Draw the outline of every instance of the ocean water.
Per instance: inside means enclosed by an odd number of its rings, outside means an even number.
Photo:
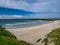
[[[1,25],[6,28],[22,28],[34,26],[43,24],[50,23],[52,21],[40,20],[30,20],[26,19],[28,20],[20,19],[0,19],[0,25]]]

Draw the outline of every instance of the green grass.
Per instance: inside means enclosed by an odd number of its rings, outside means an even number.
[[[60,28],[58,28],[49,33],[47,37],[48,37],[49,40],[51,37],[51,42],[52,40],[55,44],[56,45],[60,45]]]
[[[1,25],[0,28],[0,45],[33,45],[27,42],[19,40],[21,41],[18,41],[17,39],[13,34],[6,30],[5,31],[5,27],[4,29]]]
[[[55,29],[47,35],[46,39],[49,41],[46,43],[46,40],[43,42],[47,44],[53,42],[54,42],[55,45],[60,45],[60,28],[56,28],[58,29]]]
[[[0,27],[0,36],[7,36],[11,38],[15,38],[16,40],[16,38],[13,34],[8,31],[4,30],[6,29],[1,26]]]

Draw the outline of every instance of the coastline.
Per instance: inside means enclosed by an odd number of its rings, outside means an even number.
[[[60,20],[56,20],[58,21],[54,21],[50,23],[46,24],[44,24],[36,26],[24,28],[20,28],[12,29],[5,29],[7,30],[14,34],[17,38],[19,40],[23,40],[27,42],[29,42],[33,44],[37,45],[41,44],[39,45],[43,45],[41,42],[37,43],[36,41],[40,38],[42,38],[42,40],[45,36],[46,35],[54,29],[59,28],[60,28]]]

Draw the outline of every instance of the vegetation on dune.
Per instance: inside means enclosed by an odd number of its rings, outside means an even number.
[[[36,41],[36,42],[40,42],[41,40],[41,38]]]
[[[5,30],[5,27],[4,29],[1,25],[0,28],[0,36],[6,36],[7,38],[7,36],[11,38],[15,38],[16,40],[16,38],[13,34],[8,31]]]
[[[41,42],[44,42],[44,45],[48,45],[48,39],[47,38],[43,38],[45,39]]]
[[[38,42],[43,41],[41,42],[45,44],[43,45],[48,45],[52,43],[53,41],[54,45],[60,45],[60,28],[56,28],[58,29],[55,29],[51,32],[48,34],[47,35],[42,41],[41,38],[36,41]]]
[[[1,25],[0,28],[0,45],[33,45],[24,41],[18,41],[16,37],[11,33],[9,31],[5,30],[5,27],[4,29]]]
[[[52,42],[56,45],[60,45],[60,28],[56,28],[58,29],[55,29],[47,35],[47,36],[44,40],[45,45],[49,45],[47,44]]]

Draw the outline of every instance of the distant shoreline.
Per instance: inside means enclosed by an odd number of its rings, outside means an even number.
[[[32,20],[26,19],[28,20],[22,19],[0,19],[0,24],[4,27],[9,29],[10,27],[10,29],[13,28],[11,29],[16,28],[24,28],[31,27],[39,25],[46,24],[47,22],[47,24],[52,22],[54,21],[44,20]]]
[[[51,22],[40,24],[31,25],[22,27],[18,27],[6,28],[7,29],[14,29],[23,28],[27,28],[36,26],[41,25],[48,24],[54,21],[51,21]]]
[[[48,20],[48,21],[53,21],[53,20],[60,20],[60,18],[14,18],[14,19],[21,19],[21,20]],[[3,19],[2,20],[8,20],[6,18]],[[13,18],[8,18],[8,19],[13,19]],[[0,20],[1,20],[1,19]]]

